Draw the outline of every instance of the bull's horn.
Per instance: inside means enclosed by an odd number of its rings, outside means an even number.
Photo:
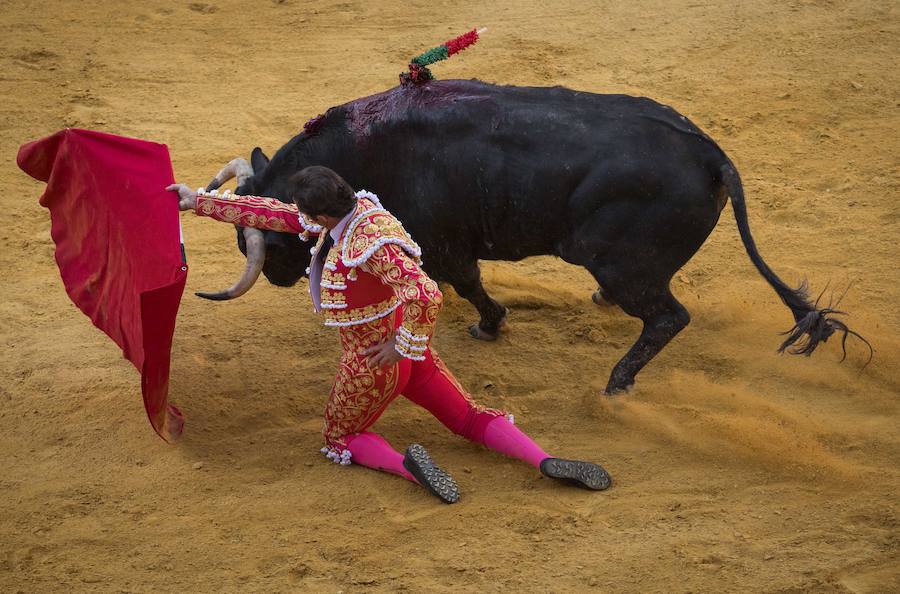
[[[245,227],[243,233],[246,243],[247,263],[242,277],[231,287],[223,291],[213,293],[205,292],[196,292],[197,296],[212,300],[229,300],[242,296],[252,287],[257,280],[262,270],[266,255],[266,250],[262,231],[253,228]]]
[[[252,167],[248,161],[242,158],[234,158],[226,166],[221,169],[206,187],[207,192],[217,189],[231,179],[236,177],[238,186],[242,185],[245,180],[253,175],[253,171]]]

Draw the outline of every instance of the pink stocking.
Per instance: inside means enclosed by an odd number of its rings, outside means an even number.
[[[398,452],[380,435],[370,432],[363,432],[352,436],[348,436],[346,449],[350,451],[352,455],[351,462],[364,466],[398,475],[417,483],[416,479],[403,466],[404,455]]]
[[[528,436],[503,416],[494,419],[488,423],[484,431],[483,444],[488,448],[523,461],[539,469],[540,463],[550,456]]]

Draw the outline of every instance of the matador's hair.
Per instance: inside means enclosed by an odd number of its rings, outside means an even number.
[[[309,166],[296,173],[289,178],[289,195],[302,213],[310,217],[322,215],[341,218],[348,214],[356,206],[356,197],[353,189],[344,179],[331,169],[320,166]]]

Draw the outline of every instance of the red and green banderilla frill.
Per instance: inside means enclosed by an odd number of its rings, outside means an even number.
[[[435,78],[427,66],[442,61],[474,44],[479,39],[479,35],[484,32],[486,28],[472,30],[448,41],[441,45],[430,49],[412,59],[409,65],[409,72],[400,73],[400,82],[404,85],[425,83]]]
[[[400,81],[403,86],[425,83],[435,78],[427,66],[446,59],[472,45],[478,41],[480,35],[488,30],[486,27],[472,30],[450,40],[439,46],[430,49],[412,59],[409,65],[409,72],[400,73]],[[308,136],[316,136],[323,123],[325,114],[321,114],[304,123],[304,130]]]

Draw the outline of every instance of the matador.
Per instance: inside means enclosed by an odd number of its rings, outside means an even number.
[[[443,298],[438,286],[422,269],[421,250],[396,218],[382,207],[375,193],[354,190],[335,171],[317,166],[306,168],[290,177],[288,192],[293,204],[271,198],[192,190],[184,184],[173,184],[166,189],[178,192],[180,210],[192,210],[198,215],[247,227],[299,234],[304,241],[317,237],[309,270],[309,289],[315,310],[323,316],[325,325],[339,328],[342,353],[337,374],[325,407],[322,451],[330,460],[343,465],[354,463],[398,475],[424,487],[445,502],[454,504],[459,498],[459,487],[450,474],[439,467],[421,444],[412,444],[401,454],[370,428],[399,394],[427,410],[454,433],[535,466],[543,475],[593,490],[604,490],[612,484],[608,473],[595,463],[551,457],[516,425],[509,414],[477,404],[456,379],[430,345]]]

